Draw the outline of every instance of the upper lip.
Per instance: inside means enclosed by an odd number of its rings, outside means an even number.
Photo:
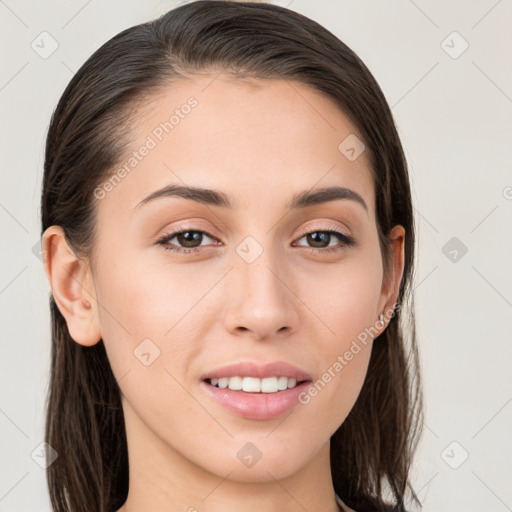
[[[294,378],[298,381],[312,380],[312,377],[306,372],[298,367],[284,361],[275,361],[264,363],[259,363],[248,361],[231,364],[216,368],[203,374],[201,380],[216,378],[239,376],[257,377],[261,379],[267,377],[279,377],[284,376],[290,378]]]

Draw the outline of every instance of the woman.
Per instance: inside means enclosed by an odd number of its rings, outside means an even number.
[[[408,477],[421,423],[421,399],[410,280],[414,257],[414,220],[406,161],[388,104],[375,80],[356,54],[326,29],[298,13],[271,4],[199,1],[178,7],[158,19],[122,31],[93,54],[72,79],[53,114],[47,138],[42,196],[43,255],[52,293],[50,299],[53,331],[51,377],[47,408],[46,440],[59,454],[46,473],[54,511],[185,511],[406,510],[408,494],[419,504]]]

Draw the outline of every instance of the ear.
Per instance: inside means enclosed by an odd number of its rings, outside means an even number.
[[[53,297],[61,313],[65,318],[71,338],[80,345],[91,346],[97,343],[101,338],[97,301],[92,276],[88,262],[78,258],[68,244],[63,229],[59,226],[54,225],[45,230],[42,240],[42,252],[45,271],[51,287]]]
[[[384,316],[384,327],[388,324],[397,301],[404,269],[405,230],[401,225],[397,225],[389,232],[388,237],[390,244],[388,259],[388,275],[384,275],[382,286],[378,314],[382,313]]]

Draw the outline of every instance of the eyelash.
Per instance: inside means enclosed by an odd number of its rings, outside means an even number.
[[[349,247],[355,245],[355,241],[353,237],[347,235],[340,231],[333,229],[327,229],[311,228],[313,229],[301,234],[297,240],[301,239],[308,234],[317,233],[327,233],[336,235],[342,243],[342,245],[328,248],[319,248],[305,247],[310,252],[330,253],[339,251],[345,247]],[[165,235],[156,242],[156,243],[162,245],[164,249],[178,253],[195,253],[200,251],[202,247],[190,248],[179,248],[168,245],[165,244],[176,236],[187,232],[191,232],[204,234],[213,239],[216,240],[210,233],[201,229],[197,229],[193,227],[178,230]]]

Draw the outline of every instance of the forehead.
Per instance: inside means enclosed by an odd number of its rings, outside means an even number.
[[[295,81],[283,80],[241,79],[223,73],[198,75],[171,82],[143,100],[131,116],[130,136],[132,144],[117,166],[126,170],[122,180],[109,195],[109,201],[121,201],[132,210],[149,193],[168,184],[185,184],[224,190],[241,207],[238,196],[242,195],[245,200],[271,200],[275,195],[284,205],[298,190],[337,185],[354,188],[364,197],[370,212],[373,208],[373,181],[365,151],[355,159],[351,159],[343,152],[345,141],[362,140],[356,127],[331,99],[309,86]]]

